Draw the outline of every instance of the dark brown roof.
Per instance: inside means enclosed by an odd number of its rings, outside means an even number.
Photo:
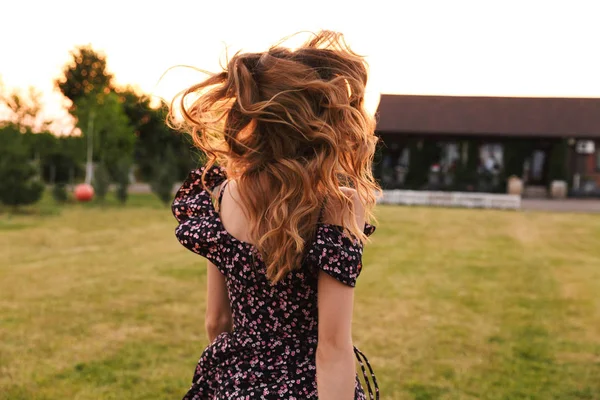
[[[378,109],[377,131],[383,133],[416,133],[476,135],[481,134],[497,136],[524,136],[600,138],[600,98],[531,98],[509,97],[465,97],[443,96],[393,95],[383,94]]]

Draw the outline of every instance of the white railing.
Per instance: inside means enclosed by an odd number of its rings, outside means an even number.
[[[381,197],[378,203],[385,204],[418,205],[423,206],[431,206],[454,207],[507,209],[520,209],[521,205],[521,197],[517,195],[480,193],[458,192],[422,191],[398,190],[384,190],[382,199]]]

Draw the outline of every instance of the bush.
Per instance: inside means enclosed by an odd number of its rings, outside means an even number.
[[[94,189],[95,195],[99,201],[103,201],[105,198],[109,188],[110,182],[110,175],[107,168],[103,163],[99,163],[94,171],[94,176],[93,180],[92,185]]]
[[[151,188],[154,194],[160,199],[163,204],[167,205],[172,201],[173,193],[173,186],[177,179],[177,169],[175,156],[170,146],[165,153],[162,160],[157,160],[154,164],[153,178],[151,182]]]
[[[126,159],[121,159],[117,164],[115,174],[115,180],[117,184],[116,196],[119,201],[124,204],[127,200],[128,196],[129,176],[130,169],[131,163]]]
[[[3,180],[0,184],[0,202],[6,205],[16,207],[24,205],[34,204],[41,199],[44,190],[44,186],[40,181],[35,178],[36,173],[35,168],[29,165],[24,165],[9,170],[9,179],[5,179],[2,172],[0,175],[0,180]]]
[[[0,129],[0,202],[8,206],[16,207],[36,203],[42,197],[44,186],[40,181],[37,171],[38,170],[30,160],[27,147],[23,141],[23,136],[20,132],[9,125]]]
[[[54,199],[57,203],[63,203],[67,202],[68,198],[68,194],[66,189],[66,185],[63,183],[58,183],[53,186],[52,191],[52,195]]]
[[[128,196],[128,185],[124,185],[119,183],[116,188],[116,197],[119,202],[123,204],[125,204],[127,200]]]

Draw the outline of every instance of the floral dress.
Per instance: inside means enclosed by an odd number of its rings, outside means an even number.
[[[233,320],[233,331],[221,333],[203,352],[197,364],[191,387],[183,400],[317,399],[316,371],[315,358],[318,328],[317,289],[318,271],[322,270],[344,284],[353,287],[361,271],[362,244],[345,235],[340,226],[318,222],[314,239],[309,246],[301,268],[293,271],[273,286],[266,277],[265,265],[260,254],[254,245],[237,239],[227,232],[212,201],[211,193],[204,189],[201,182],[203,169],[192,170],[176,195],[171,209],[178,222],[175,234],[182,245],[212,262],[226,278]],[[370,398],[380,398],[374,374],[366,358],[356,347],[355,354],[361,367]],[[206,173],[205,180],[210,189],[227,182],[224,169],[212,166]],[[367,399],[357,374],[355,385],[355,399]],[[376,228],[366,223],[364,233],[369,236]],[[369,370],[374,389],[368,379],[365,363]]]

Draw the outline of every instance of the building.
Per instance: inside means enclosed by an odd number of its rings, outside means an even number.
[[[378,108],[376,133],[382,138],[382,145],[376,157],[375,174],[385,188],[396,188],[466,190],[505,192],[507,176],[520,176],[524,181],[527,194],[545,195],[552,180],[567,180],[572,196],[600,195],[600,98],[535,98],[390,95],[383,94]]]

